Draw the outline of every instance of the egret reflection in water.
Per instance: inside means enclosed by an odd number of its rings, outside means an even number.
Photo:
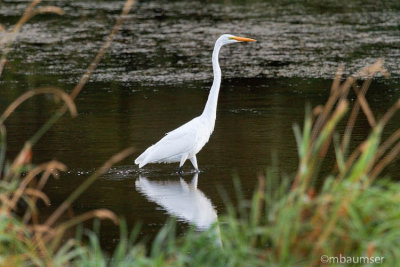
[[[147,199],[160,205],[167,213],[193,225],[199,230],[207,230],[217,219],[217,213],[209,198],[206,197],[204,193],[197,188],[198,178],[197,172],[193,177],[190,185],[181,178],[177,181],[151,181],[140,175],[135,184],[138,191],[147,197]]]

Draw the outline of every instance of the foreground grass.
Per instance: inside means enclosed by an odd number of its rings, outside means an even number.
[[[183,238],[175,239],[174,224],[170,223],[162,229],[151,249],[147,251],[145,246],[128,241],[125,235],[121,235],[121,241],[112,258],[107,258],[101,251],[97,237],[92,232],[89,245],[74,248],[81,252],[74,261],[74,265],[79,266],[149,266],[321,266],[321,255],[337,256],[342,255],[357,257],[381,257],[385,266],[396,266],[400,258],[399,252],[400,232],[398,228],[400,217],[398,206],[400,199],[400,185],[385,180],[363,190],[345,182],[340,183],[334,191],[330,187],[334,181],[328,178],[321,193],[313,199],[304,194],[302,200],[297,200],[293,203],[290,199],[296,192],[286,195],[283,190],[274,197],[261,199],[262,196],[266,196],[266,192],[259,191],[253,198],[253,207],[239,216],[233,212],[220,218],[220,226],[216,226],[203,233],[190,231]],[[332,229],[330,222],[338,211],[340,215]],[[331,231],[328,238],[319,244],[326,231]],[[352,200],[347,200],[354,191],[358,196]],[[345,204],[340,210],[336,209],[345,200]],[[222,246],[215,240],[220,238]]]

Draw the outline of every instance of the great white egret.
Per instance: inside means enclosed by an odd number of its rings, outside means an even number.
[[[208,141],[210,136],[214,130],[218,97],[221,81],[221,71],[218,60],[219,51],[222,46],[227,44],[241,42],[252,42],[257,40],[247,38],[234,36],[229,34],[224,34],[219,37],[215,44],[212,56],[212,61],[214,77],[213,83],[203,113],[199,116],[184,124],[178,128],[168,133],[159,141],[145,150],[135,161],[135,164],[139,164],[139,169],[149,163],[167,163],[180,162],[178,172],[181,173],[183,165],[188,158],[197,172],[199,172],[196,155]]]

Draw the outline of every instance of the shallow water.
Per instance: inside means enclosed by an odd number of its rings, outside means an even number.
[[[385,65],[393,75],[388,79],[377,78],[366,96],[377,118],[400,96],[400,19],[400,6],[397,0],[376,6],[375,1],[342,1],[340,5],[333,1],[310,1],[293,4],[288,1],[220,1],[203,3],[194,1],[147,1],[138,3],[127,20],[108,54],[76,102],[80,116],[72,120],[67,115],[49,131],[33,150],[33,161],[38,163],[55,158],[65,163],[70,168],[60,179],[50,181],[46,189],[54,207],[61,203],[78,185],[112,155],[129,146],[134,146],[136,151],[133,156],[115,166],[95,183],[73,206],[76,213],[98,208],[107,208],[126,218],[129,227],[138,222],[143,223],[142,236],[154,235],[172,213],[185,228],[188,221],[196,225],[198,219],[182,214],[183,209],[161,202],[172,194],[185,200],[195,197],[200,202],[192,210],[206,210],[212,219],[225,211],[220,189],[234,197],[232,177],[239,177],[245,195],[249,197],[257,182],[257,175],[276,159],[283,180],[295,172],[298,160],[292,128],[293,123],[302,123],[306,104],[322,104],[327,98],[333,74],[340,63],[345,63],[347,70],[351,72],[381,57],[385,58]],[[122,1],[79,1],[46,1],[63,7],[67,13],[63,16],[44,15],[34,19],[24,27],[22,33],[9,57],[9,62],[0,81],[0,105],[2,109],[25,90],[53,84],[69,91],[79,79],[110,29],[122,6]],[[221,60],[223,78],[215,130],[209,142],[197,156],[200,169],[196,188],[192,183],[193,175],[190,161],[185,164],[183,181],[176,174],[177,164],[163,165],[149,165],[139,171],[133,163],[135,157],[169,131],[200,114],[207,98],[212,76],[210,57],[214,40],[226,31],[258,39],[258,43],[233,45],[222,49]],[[50,98],[41,96],[27,102],[7,121],[9,157],[14,156],[24,143],[56,108]],[[6,25],[15,22],[26,6],[26,1],[5,1],[0,4],[0,23]],[[117,229],[106,223],[102,236],[103,245],[109,249],[118,239]],[[362,116],[356,127],[353,138],[356,143],[367,136],[369,129],[367,121]],[[400,118],[398,114],[386,128],[385,137],[400,126]],[[393,164],[386,172],[398,180],[399,165]],[[154,186],[148,190],[144,189],[143,183]]]

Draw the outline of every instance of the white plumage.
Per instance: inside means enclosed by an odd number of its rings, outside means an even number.
[[[202,114],[176,129],[168,133],[159,141],[145,150],[134,162],[141,168],[149,163],[167,163],[180,162],[178,172],[180,173],[183,165],[188,158],[190,160],[197,172],[199,171],[197,163],[196,155],[208,141],[214,129],[218,97],[221,81],[221,71],[219,66],[218,57],[220,49],[225,44],[240,42],[250,42],[256,40],[247,38],[232,36],[234,35],[224,34],[218,38],[215,44],[212,59],[214,79],[205,108]]]

